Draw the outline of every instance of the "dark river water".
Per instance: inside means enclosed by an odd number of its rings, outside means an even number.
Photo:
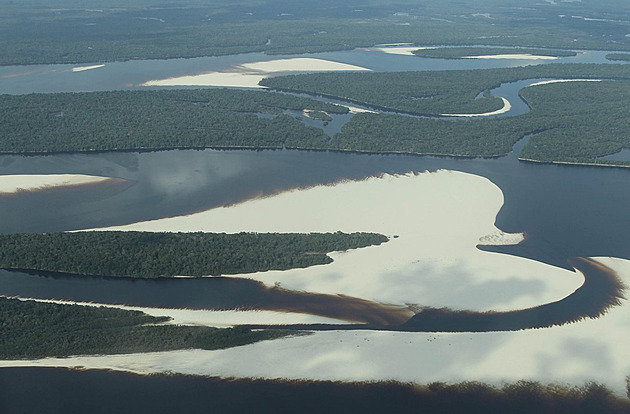
[[[356,180],[385,173],[417,172],[450,169],[485,176],[502,189],[506,201],[497,216],[496,226],[507,232],[527,232],[527,241],[517,246],[504,246],[485,249],[527,257],[568,268],[567,259],[579,256],[613,256],[630,259],[630,169],[581,167],[526,163],[518,161],[515,154],[497,159],[466,159],[305,151],[247,151],[188,150],[138,153],[71,154],[44,156],[0,156],[0,175],[78,173],[122,178],[125,182],[0,197],[0,233],[62,231],[123,224],[195,212],[289,189],[331,183],[346,179]],[[0,92],[16,93],[127,89],[147,80],[214,70],[249,61],[273,59],[267,56],[254,54],[228,57],[165,61],[134,61],[108,64],[103,68],[73,73],[68,65],[46,65],[0,68]],[[80,280],[71,277],[56,278],[0,270],[0,294],[57,299],[90,300],[107,303],[133,303],[146,306],[189,307],[211,307],[200,303],[200,293],[207,289],[220,292],[225,281],[210,278],[192,281],[137,281],[104,279]],[[378,71],[397,70],[469,69],[529,64],[533,62],[484,60],[449,61],[383,54],[363,51],[318,54],[313,56],[364,66]],[[72,412],[74,394],[60,394],[56,401],[50,384],[62,380],[77,386],[77,378],[88,378],[86,384],[96,380],[89,375],[55,370],[31,369],[24,371],[1,369],[0,374],[0,407],[10,407],[9,412],[22,412],[16,404],[6,405],[12,389],[45,390],[45,397],[59,405],[52,412]],[[605,52],[587,52],[575,58],[562,58],[560,62],[603,62]],[[105,395],[131,379],[122,375],[108,385]],[[181,385],[190,380],[183,377],[175,382]],[[517,154],[522,142],[514,149]]]

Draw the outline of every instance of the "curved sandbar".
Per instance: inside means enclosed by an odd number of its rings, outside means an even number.
[[[23,192],[27,192],[42,191],[51,189],[62,188],[85,185],[97,184],[107,182],[120,181],[120,179],[106,177],[85,175],[67,174],[58,174],[34,175],[8,175],[0,176],[0,195],[7,194],[13,194]]]
[[[497,234],[498,230],[494,225],[495,216],[503,203],[501,190],[485,178],[453,171],[440,171],[435,173],[412,174],[399,176],[386,175],[357,182],[345,182],[332,186],[322,186],[282,193],[278,195],[191,215],[133,224],[109,229],[142,231],[271,232],[371,231],[392,236],[389,242],[380,246],[329,254],[335,261],[329,265],[297,270],[265,272],[238,276],[261,281],[270,286],[277,284],[286,289],[335,295],[341,294],[380,303],[456,308],[482,311],[513,310],[536,306],[566,297],[581,285],[583,279],[572,272],[523,258],[485,252],[475,248],[484,236]]]
[[[513,106],[511,104],[506,98],[502,97],[501,98],[503,102],[503,106],[501,109],[494,111],[484,113],[474,114],[441,114],[441,116],[450,117],[482,117],[489,116],[498,115],[509,112]]]
[[[211,86],[234,87],[263,88],[258,83],[266,77],[296,72],[348,71],[368,71],[369,69],[354,65],[314,58],[293,58],[291,59],[281,59],[248,63],[231,67],[223,71],[217,71],[158,80],[151,80],[141,84],[140,86]]]
[[[557,83],[576,82],[600,82],[603,80],[601,79],[557,79],[553,80],[549,80],[536,82],[529,85],[530,87]]]

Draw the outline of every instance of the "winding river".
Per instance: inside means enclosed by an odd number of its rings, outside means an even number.
[[[483,246],[484,250],[524,257],[568,269],[577,262],[584,268],[592,264],[584,257],[611,256],[630,260],[628,237],[630,226],[627,210],[630,203],[630,171],[623,169],[531,164],[518,161],[517,156],[524,142],[518,142],[510,156],[494,159],[467,159],[281,150],[273,151],[245,151],[192,150],[137,153],[68,154],[44,156],[0,156],[0,174],[83,174],[116,177],[125,181],[76,191],[56,190],[0,196],[1,233],[65,231],[126,224],[140,221],[187,214],[292,189],[377,176],[384,173],[397,174],[445,169],[465,172],[486,177],[502,189],[505,201],[496,219],[496,226],[507,233],[527,233],[525,242],[511,246]],[[253,302],[270,292],[258,282],[216,278],[185,280],[132,281],[100,278],[80,279],[71,276],[32,274],[3,270],[0,274],[0,295],[37,298],[180,308],[229,308],[248,290]],[[130,89],[148,80],[222,69],[247,62],[273,59],[260,53],[234,56],[165,61],[136,61],[109,63],[102,67],[76,72],[68,65],[44,65],[0,68],[0,91],[11,94]],[[473,69],[542,63],[547,61],[451,60],[429,59],[356,50],[343,52],[321,53],[312,56],[366,67],[378,71],[401,70]],[[395,318],[385,322],[393,325],[416,325],[412,330],[439,331],[445,322],[452,325],[451,331],[468,330],[470,315],[420,313],[408,322]],[[503,85],[492,92],[509,100],[513,108],[500,116],[515,116],[529,109],[518,97],[518,90],[538,80],[528,80]],[[571,58],[561,58],[557,62],[603,63],[605,52],[588,51]],[[272,310],[304,302],[304,298],[297,295],[286,304],[285,299],[270,298]],[[538,310],[510,330],[536,326],[530,322],[541,317]],[[384,325],[381,316],[362,319],[361,323]],[[334,133],[344,120],[333,121],[327,133]],[[616,304],[620,291],[601,299]],[[564,301],[561,306],[575,310],[575,304]],[[571,314],[565,320],[580,319]],[[355,317],[341,315],[347,319],[357,321]],[[585,299],[583,290],[576,295]],[[502,316],[489,316],[499,321]]]

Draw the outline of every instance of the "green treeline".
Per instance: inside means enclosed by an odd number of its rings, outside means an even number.
[[[547,5],[535,5],[525,8],[521,2],[515,0],[480,4],[450,0],[429,4],[407,0],[361,4],[359,12],[356,4],[327,0],[320,1],[316,7],[306,1],[250,0],[202,2],[186,2],[185,7],[177,2],[138,1],[132,2],[91,1],[89,5],[71,0],[58,0],[52,7],[49,2],[26,1],[3,2],[0,10],[0,65],[97,62],[134,59],[179,58],[258,52],[284,54],[342,50],[370,46],[381,43],[408,42],[420,45],[486,45],[581,49],[630,50],[626,24],[586,24],[569,16],[609,15],[612,5],[602,2],[562,2],[554,6],[554,13],[550,13]],[[627,19],[627,12],[616,6],[614,19]],[[557,14],[565,14],[566,18],[559,19]],[[485,17],[490,9],[492,17]]]
[[[16,359],[54,357],[63,357],[73,355],[130,353],[163,351],[194,348],[201,349],[217,349],[248,344],[262,340],[285,336],[286,332],[260,331],[251,331],[242,327],[222,329],[215,328],[169,325],[157,325],[169,320],[165,317],[153,317],[138,311],[127,311],[113,308],[55,304],[4,298],[0,296],[0,359]]]
[[[560,57],[567,57],[576,56],[577,52],[565,50],[532,49],[530,48],[494,48],[466,47],[447,47],[449,48],[421,49],[412,52],[417,56],[421,57],[438,58],[457,59],[469,56],[502,55],[505,54],[528,54],[541,56]]]
[[[62,152],[219,147],[325,149],[377,152],[397,152],[467,156],[497,156],[507,154],[517,140],[529,134],[537,134],[523,150],[522,157],[533,160],[590,163],[607,163],[596,158],[630,146],[629,117],[625,116],[629,104],[630,70],[626,65],[553,64],[512,68],[465,71],[401,72],[391,73],[322,73],[269,78],[261,83],[272,88],[332,96],[380,108],[414,114],[482,113],[502,108],[503,102],[488,92],[503,83],[527,79],[605,79],[601,82],[560,83],[526,88],[520,92],[531,108],[530,113],[508,118],[434,119],[387,114],[362,113],[355,115],[332,140],[320,129],[307,126],[284,110],[303,110],[313,118],[329,120],[327,113],[347,113],[347,108],[281,93],[221,89],[136,91],[20,95],[0,95],[0,153]]]
[[[333,262],[326,253],[382,244],[388,240],[386,236],[372,233],[314,233],[310,234],[252,233],[227,234],[223,233],[161,233],[139,232],[79,232],[75,233],[18,234],[0,235],[0,268],[22,269],[117,277],[134,277],[149,278],[179,276],[196,276],[249,273],[270,270],[283,270]]]
[[[347,108],[289,95],[254,91],[219,89],[183,89],[185,90],[129,91],[15,95],[0,95],[0,153],[60,152],[173,148],[234,147],[269,148],[318,147],[327,145],[328,137],[321,129],[306,126],[294,117],[282,113],[286,109],[299,110],[308,109],[333,113],[347,113]],[[270,119],[259,117],[260,113],[275,115]]]

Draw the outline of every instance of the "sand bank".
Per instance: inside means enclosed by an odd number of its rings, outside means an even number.
[[[61,174],[49,174],[47,175],[8,175],[0,176],[0,194],[12,194],[20,192],[24,192],[39,191],[57,188],[93,184],[101,183],[116,179],[106,177],[83,175]]]
[[[573,385],[582,385],[588,381],[596,381],[606,385],[621,396],[625,395],[625,378],[630,371],[630,357],[627,350],[630,309],[625,301],[623,305],[612,309],[602,318],[554,328],[512,332],[488,333],[413,333],[353,331],[319,332],[303,337],[291,337],[223,350],[209,351],[193,350],[145,354],[48,359],[29,361],[0,361],[0,366],[50,366],[108,368],[144,373],[165,372],[231,377],[280,378],[335,380],[394,380],[422,383],[437,381],[455,382],[473,380],[499,384],[506,381],[513,382],[524,379]],[[622,259],[600,258],[601,262],[617,270],[624,278],[626,284],[630,284],[630,262]]]
[[[101,68],[105,66],[104,64],[96,64],[98,65],[84,66],[78,67],[74,67],[70,70],[73,72],[79,72],[96,69]]]
[[[402,43],[398,44],[389,44],[377,45],[373,47],[362,49],[369,51],[375,51],[389,54],[406,55],[414,55],[413,52],[418,50],[427,49],[433,49],[433,47],[425,47],[413,46],[409,43]]]
[[[485,55],[463,56],[460,58],[465,59],[508,59],[531,60],[556,60],[559,58],[555,56],[534,55],[530,54],[498,54],[494,55]]]
[[[103,307],[134,311],[140,311],[152,316],[159,317],[167,316],[173,319],[166,324],[217,327],[228,327],[245,324],[266,325],[315,324],[321,323],[334,324],[347,324],[351,322],[319,316],[304,314],[268,311],[245,310],[214,311],[208,310],[176,309],[143,307],[120,305],[105,304],[90,302],[80,302],[60,300],[52,300],[28,298],[18,298],[22,300],[30,300],[38,302],[97,307]]]
[[[574,82],[600,82],[603,80],[599,79],[559,79],[555,80],[551,80],[536,82],[528,86],[537,86],[551,84],[557,83]]]
[[[511,104],[506,98],[502,97],[501,98],[503,102],[503,106],[501,109],[494,111],[485,113],[475,114],[441,114],[442,116],[459,117],[480,117],[497,115],[509,112],[511,109]]]
[[[483,177],[451,171],[396,176],[386,175],[357,182],[346,182],[333,186],[322,186],[282,193],[272,197],[257,199],[226,208],[219,208],[188,216],[139,223],[110,229],[147,231],[218,232],[235,233],[243,231],[266,232],[353,232],[364,231],[381,233],[392,237],[388,243],[378,246],[329,254],[335,261],[329,265],[285,271],[272,271],[238,276],[259,280],[271,287],[277,283],[287,289],[332,294],[342,294],[377,302],[401,305],[408,304],[476,310],[509,310],[539,305],[567,296],[581,285],[583,278],[578,274],[522,258],[480,251],[475,247],[484,236],[501,234],[494,224],[495,217],[504,201],[500,189]],[[521,240],[520,235],[510,242]],[[503,235],[503,242],[510,237]]]
[[[215,86],[259,88],[258,84],[263,78],[297,72],[347,71],[368,71],[369,69],[357,66],[322,59],[308,58],[293,58],[291,59],[281,59],[248,63],[232,67],[222,71],[216,71],[186,76],[177,77],[159,80],[152,80],[144,83],[139,86]]]

